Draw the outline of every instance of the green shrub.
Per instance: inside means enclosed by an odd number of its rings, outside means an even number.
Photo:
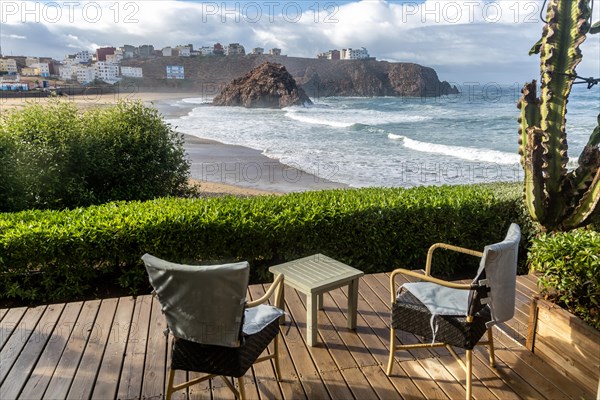
[[[56,100],[47,105],[31,103],[22,109],[3,113],[0,120],[0,211],[15,211],[34,208],[49,209],[71,208],[120,200],[146,200],[162,196],[186,194],[189,168],[183,147],[183,138],[164,122],[156,110],[145,106],[140,102],[122,102],[107,108],[95,108],[80,113],[72,103]]]
[[[497,186],[422,187],[411,189],[384,189],[336,190],[242,199],[233,197],[202,199],[163,198],[145,202],[114,202],[98,206],[59,211],[30,211],[0,214],[0,298],[57,299],[82,293],[95,282],[109,278],[134,291],[147,280],[140,258],[146,252],[177,262],[248,260],[252,266],[253,282],[269,278],[268,266],[316,253],[323,253],[369,273],[389,271],[397,267],[423,268],[428,247],[435,242],[446,242],[480,250],[487,244],[503,239],[509,224],[514,221],[521,223],[518,209],[522,197],[520,185]],[[472,273],[477,263],[465,263],[451,252],[439,251],[435,261],[437,275]]]
[[[547,234],[533,240],[528,258],[533,270],[542,273],[539,281],[543,291],[549,298],[581,318],[589,324],[600,330],[600,233],[590,230],[581,229],[563,233]]]

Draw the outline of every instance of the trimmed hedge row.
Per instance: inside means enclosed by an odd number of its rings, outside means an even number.
[[[578,316],[595,328],[600,330],[600,233],[592,230],[580,229],[568,232],[543,235],[533,240],[529,255],[529,261],[533,270],[541,273],[540,282],[543,291],[549,299]]]
[[[62,211],[39,210],[0,214],[0,298],[15,298],[29,300],[57,300],[82,294],[100,280],[116,276],[122,286],[136,292],[147,280],[140,257],[147,252],[172,261],[181,262],[248,260],[252,264],[253,281],[269,279],[268,266],[319,252],[330,256],[369,273],[388,271],[396,267],[423,267],[428,246],[436,242],[448,242],[475,249],[502,239],[510,222],[528,225],[522,206],[522,190],[520,184],[496,184],[490,185],[382,189],[336,190],[242,199],[234,197],[199,199],[164,198],[143,202],[114,202],[103,205]],[[474,259],[466,264],[449,252],[440,251],[435,261],[437,275],[459,274],[477,267]]]

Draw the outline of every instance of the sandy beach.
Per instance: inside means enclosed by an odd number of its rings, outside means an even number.
[[[207,194],[229,194],[247,196],[281,194],[286,193],[347,187],[347,185],[326,180],[306,172],[281,163],[277,160],[264,156],[260,151],[242,146],[226,144],[185,134],[185,149],[191,164],[190,175],[192,183],[200,186],[200,191]],[[165,119],[174,119],[187,114],[195,106],[180,104],[173,107],[173,103],[184,98],[197,97],[194,93],[137,91],[129,93],[110,93],[87,95],[66,95],[61,99],[71,102],[81,109],[111,105],[121,100],[139,100],[158,109]],[[50,100],[46,97],[20,97],[12,98],[0,97],[0,113],[25,106],[29,102],[45,104]]]

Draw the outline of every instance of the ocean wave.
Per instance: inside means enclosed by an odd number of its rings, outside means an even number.
[[[509,153],[495,150],[456,146],[423,142],[411,139],[404,136],[390,133],[387,137],[392,140],[402,140],[405,147],[416,151],[450,156],[474,162],[485,162],[508,165],[519,163],[520,159],[518,154]]]
[[[297,121],[306,123],[311,124],[325,125],[338,128],[347,128],[356,124],[350,122],[346,122],[336,121],[325,119],[311,117],[294,112],[286,112],[286,117]]]
[[[311,124],[325,125],[338,128],[348,128],[356,125],[373,126],[383,125],[397,123],[408,123],[428,121],[433,118],[429,116],[417,115],[407,115],[395,112],[385,112],[370,110],[346,110],[339,108],[288,108],[285,116],[296,121]]]
[[[197,98],[185,98],[180,100],[181,102],[191,104],[211,104],[212,102],[212,98],[210,99],[205,98],[207,97],[199,97]]]

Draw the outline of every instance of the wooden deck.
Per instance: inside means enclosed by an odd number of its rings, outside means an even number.
[[[166,326],[158,303],[148,295],[135,298],[118,298],[23,308],[0,309],[0,399],[61,399],[65,398],[98,399],[159,399],[163,397],[169,351],[163,331]],[[306,344],[306,317],[305,298],[294,290],[286,289],[286,306],[292,320],[282,327],[281,365],[284,380],[277,383],[271,361],[258,364],[245,375],[247,395],[253,399],[464,399],[464,371],[448,352],[441,349],[398,352],[394,377],[388,378],[384,371],[388,355],[390,306],[387,274],[376,274],[361,277],[356,332],[346,329],[347,292],[339,288],[324,296],[325,311],[319,311],[319,346],[310,348]],[[475,351],[473,393],[475,399],[538,399],[595,398],[593,394],[584,392],[522,346],[527,329],[529,297],[536,289],[534,276],[520,276],[518,280],[515,318],[495,331],[497,366],[492,368],[487,365],[487,353],[482,350]],[[232,394],[219,378],[174,394],[176,399],[232,399]],[[254,285],[249,288],[249,297],[256,298],[265,292],[262,285]],[[416,336],[401,334],[401,342],[417,342]],[[181,381],[186,375],[178,370],[175,381]]]

